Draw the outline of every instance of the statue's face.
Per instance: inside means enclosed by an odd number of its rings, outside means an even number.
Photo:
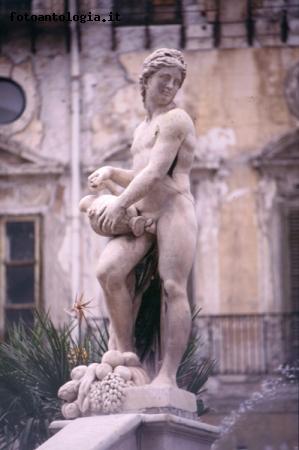
[[[177,92],[181,85],[182,79],[182,74],[179,68],[175,67],[165,67],[160,69],[151,76],[148,80],[146,88],[146,99],[149,99],[158,106],[166,106],[172,102]]]

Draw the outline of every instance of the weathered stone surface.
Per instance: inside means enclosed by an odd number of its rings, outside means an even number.
[[[51,427],[57,429],[63,429],[38,448],[41,450],[91,450],[104,450],[113,449],[120,442],[124,439],[129,432],[133,432],[141,422],[141,418],[137,415],[114,415],[98,417],[93,417],[77,419],[69,423],[68,421],[56,423],[54,422]]]
[[[180,46],[180,25],[153,25],[149,27],[151,39],[151,44],[152,48],[162,47],[179,48]]]
[[[145,26],[134,27],[127,26],[125,27],[121,27],[117,28],[115,32],[118,52],[126,52],[139,51],[144,49],[146,38],[146,33]]]
[[[145,385],[145,386],[125,388],[125,398],[123,406],[123,412],[145,412],[149,409],[155,409],[162,408],[160,409],[174,408],[193,413],[196,413],[196,398],[194,394],[178,388],[167,386],[158,386]]]

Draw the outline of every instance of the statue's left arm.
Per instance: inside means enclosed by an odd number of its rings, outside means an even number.
[[[193,125],[191,120],[187,114],[183,110],[175,109],[162,116],[158,126],[158,132],[156,141],[151,151],[149,162],[145,168],[137,174],[130,184],[118,198],[117,202],[119,206],[126,208],[130,206],[146,196],[151,189],[155,186],[155,184],[166,176],[183,142],[188,134],[193,132]]]

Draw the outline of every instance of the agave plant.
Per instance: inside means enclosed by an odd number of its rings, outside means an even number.
[[[216,361],[209,358],[204,358],[200,356],[200,348],[202,347],[203,343],[194,325],[195,333],[192,334],[185,352],[177,372],[177,382],[178,386],[196,395],[197,399],[197,414],[200,416],[208,411],[200,397],[203,392],[204,392],[203,387],[215,367]],[[194,308],[192,312],[192,322],[195,326],[196,320],[200,313],[200,308]]]
[[[92,361],[99,360],[107,348],[107,328],[94,331],[88,326],[84,336],[79,343],[72,338],[72,325],[65,325],[57,330],[47,314],[43,315],[36,311],[33,329],[28,329],[22,321],[12,326],[8,333],[7,342],[1,343],[0,348],[0,449],[14,449],[30,450],[35,448],[49,437],[48,425],[54,419],[61,418],[60,409],[60,403],[57,397],[57,390],[69,379],[71,368],[83,362],[87,364]]]
[[[0,345],[0,389],[1,395],[0,418],[0,448],[13,448],[17,442],[19,448],[28,450],[34,447],[48,437],[48,423],[50,419],[58,414],[58,405],[56,400],[57,390],[61,384],[67,379],[69,370],[67,355],[68,348],[69,330],[65,327],[58,331],[47,316],[36,315],[35,326],[29,331],[22,321],[9,330],[7,342]]]

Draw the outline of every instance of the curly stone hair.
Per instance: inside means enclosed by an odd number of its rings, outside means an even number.
[[[147,80],[156,72],[160,69],[166,67],[176,67],[180,69],[182,75],[181,84],[182,85],[186,75],[186,65],[182,54],[179,50],[173,49],[164,48],[160,48],[155,51],[144,60],[142,73],[139,78],[139,80],[143,102],[145,101],[146,88]]]

